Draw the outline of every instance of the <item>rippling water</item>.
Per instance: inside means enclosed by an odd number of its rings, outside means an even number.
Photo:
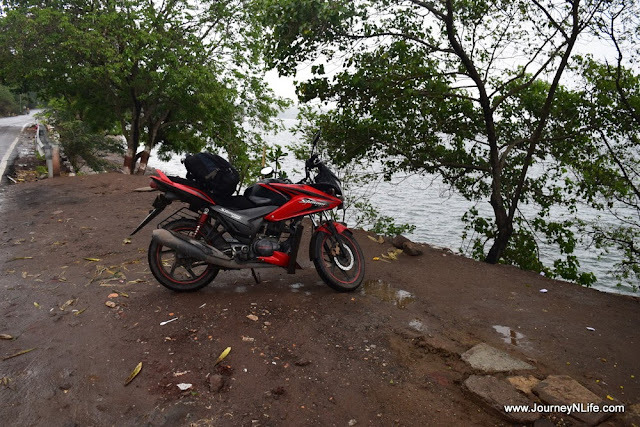
[[[416,226],[414,233],[410,236],[411,240],[449,248],[457,253],[463,243],[461,237],[464,225],[461,219],[464,214],[472,205],[469,201],[450,191],[437,177],[431,176],[406,175],[398,174],[389,182],[380,182],[365,191],[369,193],[373,192],[371,199],[382,215],[393,217],[397,223],[408,223]],[[608,271],[620,259],[613,254],[601,256],[596,249],[578,246],[575,251],[583,271],[593,272],[599,280],[593,287],[602,291],[640,296],[627,285],[617,286],[617,281]],[[176,157],[168,162],[159,161],[153,154],[148,165],[170,174],[185,177],[186,171],[180,161],[181,157]],[[286,131],[266,139],[270,144],[287,145],[299,141],[298,137]],[[547,264],[551,264],[556,252],[553,248],[541,244],[540,249],[543,260]],[[599,213],[591,209],[585,208],[580,210],[581,220],[596,220]],[[303,169],[303,163],[288,157],[283,163],[285,170],[290,171],[294,168]],[[488,201],[475,205],[480,213],[492,217],[492,210]],[[292,180],[300,179],[302,175],[290,174]],[[293,126],[295,121],[285,120],[285,124]],[[553,214],[560,216],[562,212],[558,211]]]

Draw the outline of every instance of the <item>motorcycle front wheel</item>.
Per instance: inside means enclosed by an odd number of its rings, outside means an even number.
[[[342,292],[347,292],[356,290],[361,284],[364,277],[364,258],[361,248],[351,233],[347,232],[340,234],[333,235],[325,232],[319,232],[319,235],[315,237],[314,250],[315,256],[313,260],[317,272],[326,284],[335,290]]]
[[[174,250],[152,240],[148,252],[148,259],[151,272],[160,284],[176,292],[190,292],[198,290],[206,286],[213,281],[219,271],[217,267],[184,255]],[[194,238],[198,225],[197,220],[187,219],[180,219],[171,222],[162,228]],[[205,224],[200,230],[197,239],[209,244],[202,236],[208,235],[212,228],[210,224]]]

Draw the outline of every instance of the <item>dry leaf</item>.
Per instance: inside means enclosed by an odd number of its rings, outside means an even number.
[[[86,311],[87,308],[83,308],[85,309],[82,309],[78,311],[74,312],[75,317],[76,316],[79,316],[81,314],[85,311]]]
[[[33,303],[35,307],[39,309],[41,308],[40,304],[39,304],[36,302]]]
[[[102,260],[98,258],[95,258],[85,257],[84,260],[95,262],[98,262]]]
[[[108,298],[116,298],[120,295],[116,292],[110,294],[109,293]]]
[[[74,304],[77,300],[77,297],[76,299],[72,299],[65,302],[60,308],[61,311],[63,311],[69,306]]]
[[[253,321],[257,321],[259,320],[258,316],[251,314],[249,315],[247,315],[246,318],[248,318],[248,319]]]
[[[23,271],[22,274],[22,278],[25,278],[26,280],[28,273],[26,271]]]
[[[25,256],[23,257],[15,257],[10,259],[9,261],[20,260],[34,259],[32,258],[34,257],[29,256]]]
[[[23,355],[32,351],[36,349],[37,348],[30,348],[32,349],[23,350],[19,352],[9,356],[7,356],[2,359],[3,361],[19,356]]]
[[[116,303],[112,301],[107,301],[106,300],[105,305],[111,308],[115,308],[116,307]]]
[[[123,240],[123,244],[131,244],[132,242],[130,238],[126,238]]]
[[[0,339],[5,340],[13,340],[14,338],[14,337],[8,334],[0,334]]]
[[[124,385],[126,386],[138,375],[142,368],[142,362],[140,362],[135,368],[133,371],[125,381]]]
[[[227,357],[231,350],[231,347],[227,347],[220,355],[216,361],[214,365],[215,366]]]

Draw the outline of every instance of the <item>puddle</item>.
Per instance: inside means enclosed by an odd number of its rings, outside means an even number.
[[[525,336],[521,333],[516,331],[509,327],[505,326],[498,325],[494,325],[493,329],[501,335],[504,342],[516,346],[520,346],[524,344]]]
[[[391,302],[398,308],[403,309],[410,304],[415,301],[415,297],[410,293],[403,290],[397,289],[390,284],[380,280],[369,280],[364,282],[361,293],[365,295],[373,296],[383,301]]]

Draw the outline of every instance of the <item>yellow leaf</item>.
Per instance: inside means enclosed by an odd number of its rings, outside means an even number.
[[[609,400],[613,401],[614,399],[612,396],[608,395],[605,397]]]
[[[126,238],[123,240],[123,244],[131,244],[132,242],[130,238]]]
[[[227,347],[220,355],[216,361],[214,365],[215,366],[227,357],[231,350],[231,347]]]
[[[82,309],[73,313],[75,314],[73,315],[78,316],[83,313],[86,309],[85,307],[84,309]]]
[[[39,304],[36,302],[33,303],[35,307],[39,309],[41,308],[40,304]]]
[[[381,259],[378,257],[373,257],[374,262],[375,261],[379,261]]]
[[[95,258],[85,257],[84,260],[95,262],[97,262],[101,261],[101,259]]]
[[[135,368],[129,376],[125,381],[124,385],[126,386],[138,375],[142,368],[142,362],[140,362]]]
[[[34,257],[29,256],[25,256],[23,257],[15,257],[10,259],[9,261],[20,260],[34,259],[32,258]]]

